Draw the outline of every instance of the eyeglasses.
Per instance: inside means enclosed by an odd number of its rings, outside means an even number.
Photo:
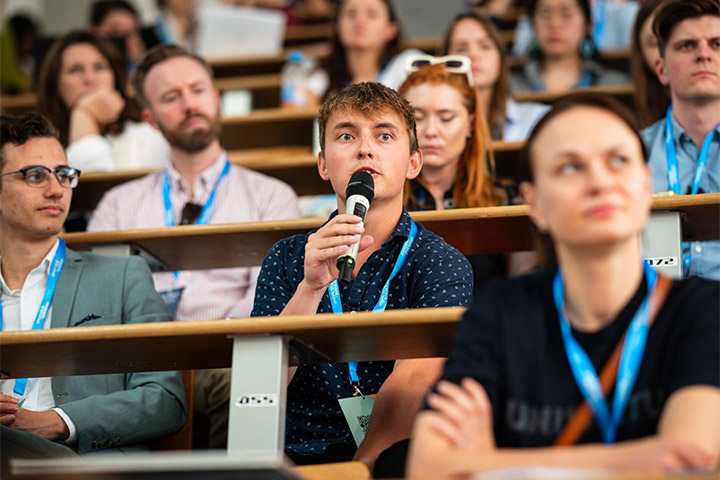
[[[184,205],[181,215],[180,225],[187,225],[194,224],[200,215],[204,206],[189,202]]]
[[[43,188],[50,184],[50,175],[54,174],[60,185],[65,188],[75,188],[78,184],[81,171],[77,169],[67,166],[60,166],[54,169],[54,170],[44,166],[29,166],[18,170],[0,174],[0,177],[20,173],[22,174],[28,186],[35,188]]]
[[[471,61],[468,57],[457,55],[451,55],[440,57],[436,57],[428,55],[418,55],[407,59],[406,69],[409,73],[414,72],[427,65],[443,64],[448,72],[466,75],[469,85],[474,87],[474,83],[471,70]]]

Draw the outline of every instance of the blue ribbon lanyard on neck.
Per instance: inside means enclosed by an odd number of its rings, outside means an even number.
[[[553,296],[560,323],[561,334],[570,366],[576,382],[583,396],[592,409],[595,421],[602,433],[604,443],[610,444],[615,442],[617,430],[625,410],[638,375],[643,356],[649,329],[650,311],[650,300],[654,292],[658,274],[643,261],[644,274],[647,282],[647,294],[630,322],[626,334],[619,364],[613,400],[612,414],[607,404],[598,375],[591,361],[582,347],[573,337],[565,308],[562,273],[558,268],[553,281]]]
[[[683,195],[681,188],[679,176],[679,167],[673,131],[672,116],[673,107],[672,104],[667,109],[665,121],[665,138],[667,169],[668,186],[676,195]],[[704,140],[697,160],[697,164],[690,193],[693,195],[697,194],[703,177],[707,162],[712,139],[715,129],[712,129]],[[689,269],[692,259],[691,255],[683,255],[682,261],[686,269]],[[682,242],[683,251],[688,247],[687,242]]]
[[[200,225],[204,225],[209,223],[210,218],[216,195],[217,190],[222,181],[226,178],[229,173],[231,165],[226,155],[225,163],[220,175],[216,181],[213,187],[206,203],[202,208],[201,212],[194,224]],[[168,228],[176,225],[174,212],[171,197],[171,185],[169,173],[166,170],[164,179],[163,192],[165,215],[165,223]],[[179,272],[173,272],[176,278],[179,276]]]
[[[602,38],[604,34],[604,29],[606,17],[606,9],[605,0],[595,0],[593,3],[593,20],[594,24],[593,39],[596,49],[599,49],[602,42]]]
[[[59,277],[62,271],[66,256],[66,246],[63,239],[58,239],[58,246],[50,267],[44,295],[32,326],[32,330],[39,330],[44,327],[47,318]],[[21,397],[25,395],[28,378],[19,378],[15,380],[13,392]],[[2,318],[3,316],[2,303],[0,300],[0,330],[2,330],[3,325]]]
[[[392,271],[387,281],[381,291],[378,301],[373,309],[373,313],[385,311],[388,301],[390,283],[403,266],[407,259],[411,247],[417,235],[418,228],[415,222],[411,218],[411,226],[409,235],[402,247]],[[343,308],[337,278],[328,287],[328,291],[332,308],[334,314],[343,314]],[[358,388],[359,380],[357,372],[358,362],[348,362],[350,379],[351,383],[355,388],[356,394],[360,393]]]

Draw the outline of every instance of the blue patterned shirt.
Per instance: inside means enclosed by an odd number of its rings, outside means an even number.
[[[286,432],[286,451],[291,454],[307,456],[353,456],[355,445],[337,399],[353,396],[347,363],[333,363],[300,366],[288,388]],[[418,223],[418,232],[405,263],[390,285],[387,309],[400,309],[468,305],[472,297],[473,275],[469,263],[460,253],[441,238]],[[304,250],[310,233],[284,239],[274,245],[264,260],[258,280],[252,316],[268,316],[280,314],[304,277]],[[371,311],[378,301],[381,289],[389,277],[401,248],[410,233],[410,217],[404,209],[401,218],[391,237],[367,259],[351,283],[338,282],[344,311]],[[361,362],[358,367],[360,387],[364,394],[375,394],[392,371],[394,362]],[[327,291],[318,308],[317,313],[333,312]]]
[[[665,141],[665,117],[641,132],[648,150],[650,167],[652,171],[653,191],[669,191],[667,172],[668,168]],[[701,146],[697,145],[676,120],[672,115],[673,132],[679,171],[680,189],[683,194],[690,194]],[[720,240],[702,242],[692,242],[687,245],[682,254],[691,256],[691,264],[688,272],[684,267],[684,276],[699,276],[720,281]],[[704,174],[699,187],[699,193],[713,193],[720,192],[720,125],[714,129]]]

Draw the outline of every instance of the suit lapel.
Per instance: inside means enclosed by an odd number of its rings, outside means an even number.
[[[51,328],[61,328],[68,327],[71,314],[78,288],[77,289],[82,270],[82,257],[75,251],[68,249],[66,256],[66,261],[58,281],[57,287],[53,297],[52,308]]]

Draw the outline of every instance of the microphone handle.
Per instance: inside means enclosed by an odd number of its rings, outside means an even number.
[[[345,282],[352,282],[352,275],[357,259],[361,235],[357,234],[358,242],[351,245],[346,254],[338,258],[337,265],[339,272],[338,279]],[[352,195],[347,199],[346,208],[346,213],[351,213],[361,218],[363,225],[370,204],[369,200],[363,195]]]

